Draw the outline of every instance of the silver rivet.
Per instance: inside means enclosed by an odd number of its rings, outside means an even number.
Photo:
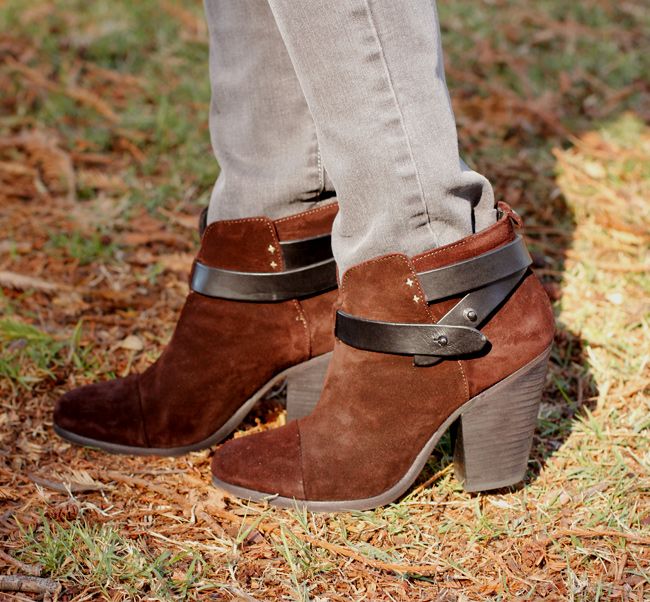
[[[472,322],[476,321],[478,317],[476,312],[473,308],[468,308],[464,310],[464,315],[466,319]]]
[[[437,344],[442,347],[446,346],[448,344],[448,340],[446,336],[442,335],[436,339]]]

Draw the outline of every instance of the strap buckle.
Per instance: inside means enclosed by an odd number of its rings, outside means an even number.
[[[336,336],[345,343],[364,350],[414,356],[414,365],[419,366],[432,366],[447,357],[463,357],[481,352],[489,342],[487,338],[479,329],[497,308],[520,283],[532,261],[521,236],[518,235],[513,241],[474,258],[418,274],[419,279],[428,301],[447,298],[466,292],[463,298],[435,324],[405,324],[367,320],[338,310],[336,318]]]
[[[475,328],[464,326],[420,323],[422,324],[396,323],[363,319],[338,310],[336,316],[335,336],[348,345],[364,350],[402,355],[445,357],[469,354],[481,351],[488,341],[486,336]]]

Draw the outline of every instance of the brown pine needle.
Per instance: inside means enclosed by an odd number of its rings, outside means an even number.
[[[449,465],[442,469],[437,472],[428,479],[423,483],[416,487],[411,493],[411,495],[416,495],[431,485],[442,477],[450,473],[453,469],[453,464],[449,464]]]

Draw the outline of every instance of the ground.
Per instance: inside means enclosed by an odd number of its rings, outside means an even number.
[[[67,445],[52,433],[51,410],[58,395],[76,385],[145,368],[166,344],[187,289],[186,278],[197,243],[196,218],[219,171],[209,147],[206,31],[199,1],[0,0],[0,505],[0,575],[41,574],[59,585],[51,600],[311,600],[315,601],[650,600],[650,539],[649,265],[650,187],[650,11],[645,0],[522,3],[511,0],[440,0],[448,76],[464,157],[494,183],[497,196],[511,203],[524,219],[537,270],[555,307],[558,329],[527,479],[522,486],[486,495],[464,494],[450,467],[449,442],[445,438],[412,489],[394,504],[374,511],[325,515],[279,510],[230,498],[208,485],[210,450],[175,459],[129,459]],[[281,407],[271,398],[235,435],[283,423]],[[6,593],[4,600],[34,599],[38,594]]]

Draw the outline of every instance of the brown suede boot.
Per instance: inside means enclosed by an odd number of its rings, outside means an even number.
[[[339,207],[333,203],[276,221],[263,217],[215,222],[205,228],[191,278],[191,288],[170,343],[155,364],[141,374],[78,388],[60,398],[53,413],[56,433],[70,441],[118,453],[174,455],[209,447],[231,433],[254,405],[274,384],[287,377],[289,401],[299,398],[303,407],[291,408],[294,417],[309,412],[317,400],[334,342],[333,332],[336,271],[330,244],[331,225]]]
[[[335,347],[321,399],[312,414],[279,429],[232,440],[216,451],[212,467],[215,485],[239,496],[257,500],[268,497],[275,505],[291,505],[296,500],[313,511],[367,509],[394,501],[414,482],[440,437],[450,427],[454,426],[456,473],[469,491],[487,490],[513,484],[524,478],[555,325],[547,295],[529,268],[530,257],[512,225],[520,219],[503,203],[497,224],[462,240],[412,258],[397,254],[384,256],[353,267],[344,274],[339,291]]]

